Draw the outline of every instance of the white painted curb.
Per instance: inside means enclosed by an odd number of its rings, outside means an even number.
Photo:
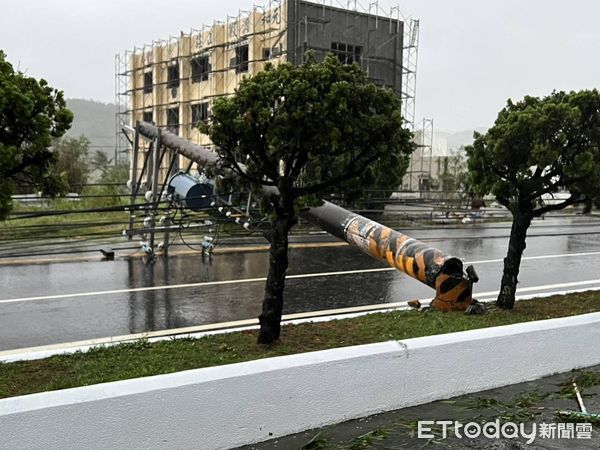
[[[529,380],[577,368],[600,364],[600,335],[600,312],[584,315],[427,337],[307,353],[176,373],[0,400],[0,435],[3,448],[36,449],[85,449],[127,448],[136,449],[227,448],[243,445],[372,414]]]

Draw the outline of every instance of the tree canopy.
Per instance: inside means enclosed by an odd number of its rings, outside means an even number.
[[[101,172],[101,174],[105,174],[109,169],[112,159],[109,159],[106,153],[100,150],[96,150],[90,159],[89,163],[92,169],[93,170],[97,170]]]
[[[52,139],[60,137],[70,128],[73,117],[72,113],[67,109],[62,92],[50,87],[44,79],[38,80],[14,70],[13,66],[7,61],[4,53],[0,50],[0,218],[4,218],[11,208],[11,196],[17,186],[30,186],[47,194],[54,194],[64,188],[64,184],[51,170],[58,156],[50,150]]]
[[[411,132],[403,127],[404,123],[400,110],[400,101],[391,90],[379,88],[369,82],[365,73],[356,65],[344,65],[335,57],[330,55],[320,64],[308,53],[305,63],[297,66],[284,62],[276,66],[268,64],[263,72],[243,80],[233,96],[215,101],[210,122],[201,125],[201,130],[210,136],[221,158],[223,166],[231,169],[248,186],[256,191],[263,185],[276,187],[279,193],[268,200],[272,210],[272,229],[266,234],[271,244],[271,262],[263,306],[260,342],[268,343],[278,338],[283,298],[283,290],[287,260],[287,235],[297,220],[298,209],[304,204],[318,201],[318,197],[326,193],[341,192],[350,193],[354,196],[374,181],[377,167],[383,167],[389,175],[389,186],[397,187],[406,168],[406,159],[413,149]]]
[[[401,167],[412,150],[411,133],[405,128],[399,107],[399,99],[392,91],[379,88],[368,81],[366,76],[357,65],[342,65],[337,58],[330,56],[321,64],[310,56],[304,65],[298,66],[286,63],[275,66],[269,64],[264,71],[242,82],[233,97],[216,100],[213,108],[211,122],[201,127],[210,137],[225,164],[250,185],[292,186],[294,198],[326,192],[354,190],[357,185],[368,186],[378,165],[384,165],[392,173],[396,167]],[[391,179],[391,185],[401,178],[402,173]],[[239,170],[239,162],[247,166],[245,171]],[[356,177],[366,182],[357,184]]]
[[[78,138],[67,137],[55,140],[53,144],[53,152],[57,155],[55,164],[53,169],[53,173],[65,182],[70,192],[81,193],[87,181],[90,170],[88,163],[88,154],[90,142],[86,137],[82,136]]]
[[[500,111],[494,125],[484,134],[475,133],[474,145],[466,147],[471,183],[481,194],[490,192],[513,214],[513,225],[498,304],[509,309],[513,306],[520,260],[525,246],[526,231],[534,217],[572,205],[600,198],[600,94],[596,89],[573,92],[555,92],[542,98],[528,96],[516,103],[509,100],[505,108]],[[552,195],[565,191],[570,194],[566,200],[553,200]]]
[[[480,191],[493,193],[499,202],[512,211],[526,211],[536,216],[574,204],[583,202],[585,196],[597,197],[600,193],[600,95],[596,89],[576,92],[556,92],[544,98],[526,96],[522,101],[515,103],[509,100],[506,107],[500,112],[494,126],[484,135],[475,132],[475,143],[467,149],[472,180]],[[545,204],[542,195],[554,194],[563,190],[571,192],[569,199],[555,204]]]

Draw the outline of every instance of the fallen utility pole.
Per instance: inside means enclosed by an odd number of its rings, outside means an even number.
[[[388,264],[436,290],[436,295],[431,304],[432,308],[440,310],[467,310],[474,302],[472,298],[472,286],[478,279],[471,265],[467,269],[467,274],[464,273],[462,261],[424,243],[385,226],[326,201],[322,205],[305,209],[299,214],[302,218],[350,244],[365,253]],[[151,140],[157,140],[160,136],[160,145],[186,157],[203,167],[218,167],[220,163],[219,156],[208,148],[199,145],[145,122],[139,122],[136,128],[140,134]],[[272,186],[262,186],[262,194],[267,197],[279,194],[277,188]],[[239,164],[243,171],[244,166]]]

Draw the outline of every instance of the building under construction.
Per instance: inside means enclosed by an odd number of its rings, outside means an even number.
[[[119,132],[125,125],[132,126],[138,121],[152,122],[196,143],[209,144],[208,138],[197,130],[198,122],[209,117],[212,105],[216,98],[232,94],[242,79],[263,69],[267,62],[277,63],[283,61],[300,64],[307,50],[313,50],[319,60],[329,53],[333,53],[344,63],[358,63],[375,84],[393,89],[402,98],[403,112],[410,128],[414,128],[414,103],[418,41],[418,20],[404,20],[398,7],[384,12],[376,1],[365,8],[355,1],[324,0],[320,2],[301,0],[270,0],[268,4],[252,8],[174,37],[159,40],[116,56],[116,92],[118,108],[117,127]],[[130,148],[121,133],[118,139],[118,150],[125,154]],[[185,161],[177,161],[178,166],[185,167]]]

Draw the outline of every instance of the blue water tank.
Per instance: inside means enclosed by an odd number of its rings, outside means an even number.
[[[180,172],[172,177],[169,181],[169,192],[173,195],[173,199],[179,202],[188,209],[197,210],[208,208],[213,200],[214,185],[210,183],[200,183],[192,176],[184,172]]]

